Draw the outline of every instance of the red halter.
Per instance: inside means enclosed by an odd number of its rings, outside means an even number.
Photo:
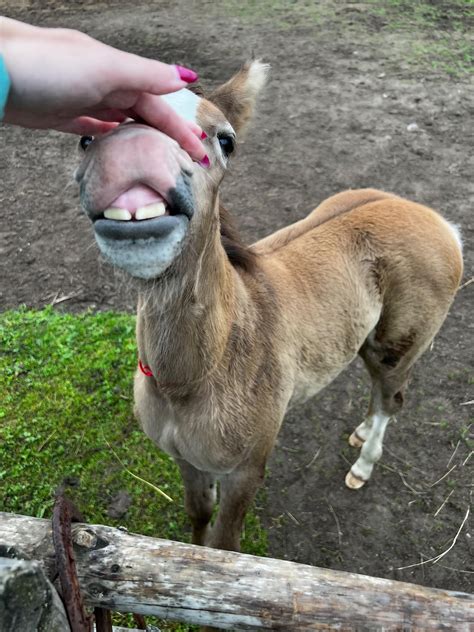
[[[143,364],[140,358],[138,361],[138,365],[140,370],[145,376],[149,377],[153,377],[153,373],[151,369],[148,365],[143,365]]]

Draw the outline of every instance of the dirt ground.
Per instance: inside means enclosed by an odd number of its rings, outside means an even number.
[[[272,64],[271,82],[260,104],[257,119],[239,152],[223,188],[223,199],[236,216],[246,238],[251,241],[304,216],[322,199],[339,190],[370,186],[392,191],[437,208],[461,226],[465,245],[465,282],[473,277],[473,90],[466,77],[454,77],[408,57],[407,32],[388,29],[386,19],[368,11],[374,3],[287,2],[237,3],[135,1],[132,6],[117,2],[0,2],[0,13],[42,25],[60,25],[78,28],[111,44],[166,61],[186,64],[200,72],[205,88],[228,78],[251,54]],[[369,484],[357,493],[344,487],[344,476],[357,454],[347,443],[348,436],[361,419],[368,400],[368,380],[359,361],[311,403],[289,412],[271,460],[265,490],[259,500],[259,513],[268,530],[271,556],[322,566],[456,590],[473,591],[472,524],[467,520],[454,541],[468,510],[473,482],[469,438],[473,406],[473,283],[461,289],[440,335],[415,370],[404,411],[387,432],[384,455]],[[74,137],[3,127],[1,131],[0,160],[1,248],[1,310],[24,304],[38,308],[63,298],[57,309],[80,311],[87,308],[133,310],[135,298],[129,284],[100,260],[90,226],[80,210],[72,174],[78,159]],[[441,554],[453,544],[451,551],[439,561],[399,570]],[[449,33],[449,18],[438,26]]]

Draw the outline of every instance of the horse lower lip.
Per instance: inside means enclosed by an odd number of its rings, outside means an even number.
[[[106,239],[119,240],[136,240],[152,238],[162,238],[167,236],[175,229],[179,219],[187,216],[184,215],[166,215],[155,218],[138,221],[121,221],[106,219],[97,219],[94,223],[94,228],[97,234]]]

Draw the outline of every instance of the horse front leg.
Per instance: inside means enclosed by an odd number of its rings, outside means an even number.
[[[185,489],[185,509],[192,523],[192,544],[205,545],[216,498],[216,489],[215,476],[210,473],[201,471],[183,459],[175,459],[176,462],[180,469]]]
[[[259,488],[263,483],[264,479],[266,458],[261,458],[256,461],[247,461],[220,478],[220,493],[219,510],[214,524],[206,542],[208,546],[221,549],[240,551],[240,538],[245,516]]]

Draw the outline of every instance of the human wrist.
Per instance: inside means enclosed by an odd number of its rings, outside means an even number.
[[[2,16],[0,16],[0,54],[5,54],[8,45],[14,37],[30,36],[35,31],[39,31],[39,28],[13,19]]]
[[[0,16],[0,54],[9,62],[14,53],[19,48],[29,43],[34,43],[38,44],[45,40],[54,42],[55,39],[64,38],[73,39],[83,34],[78,31],[72,29],[37,26],[17,21],[13,19]]]

